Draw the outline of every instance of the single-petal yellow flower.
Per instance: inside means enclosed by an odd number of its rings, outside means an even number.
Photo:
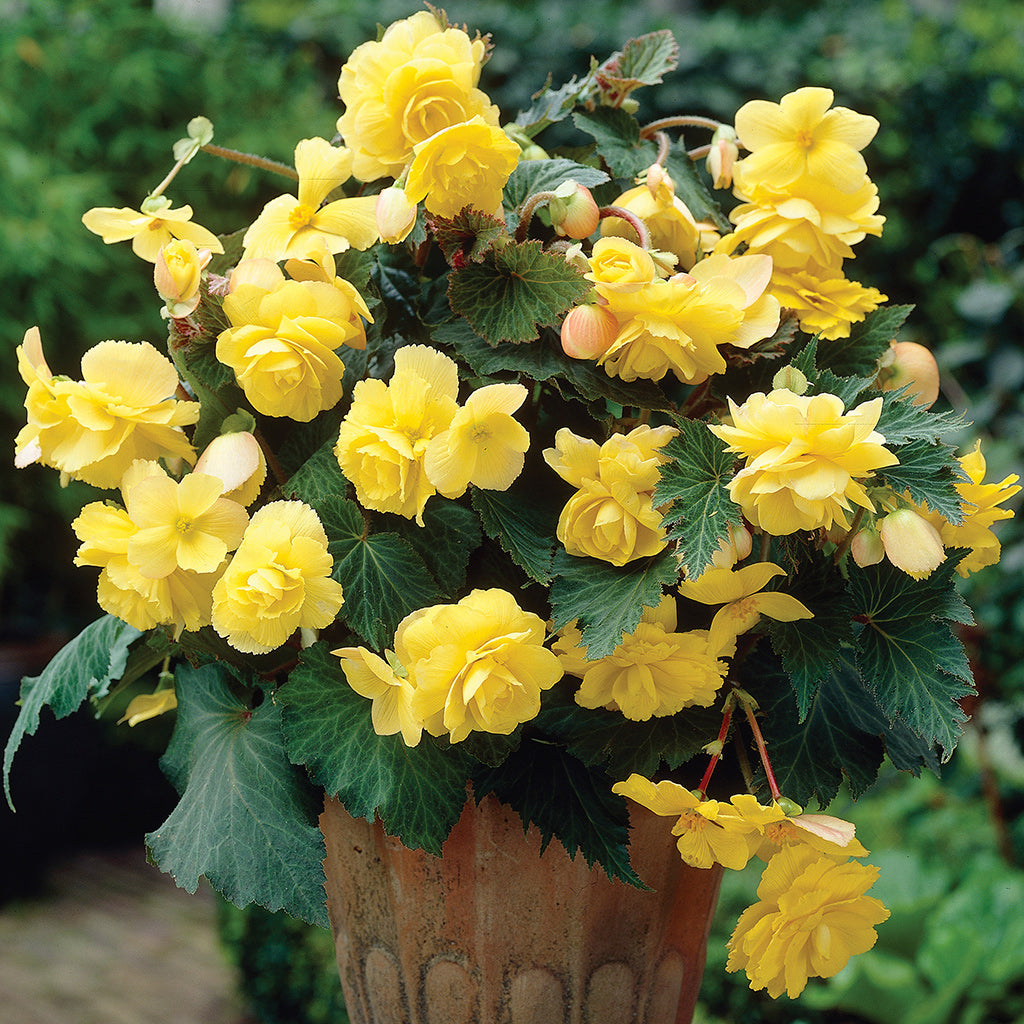
[[[406,745],[412,747],[417,746],[421,738],[423,723],[413,712],[412,701],[415,689],[407,674],[401,676],[390,663],[362,647],[345,647],[330,652],[341,659],[341,666],[349,684],[356,693],[372,701],[371,719],[376,735],[393,735],[400,732]]]
[[[294,256],[303,257],[310,248],[323,245],[332,253],[341,253],[351,248],[365,250],[378,240],[374,196],[343,198],[321,206],[328,194],[351,177],[353,155],[346,149],[333,146],[323,138],[302,139],[295,148],[295,165],[299,178],[297,197],[283,194],[270,201],[243,237],[244,259],[259,258],[278,260]]]
[[[867,167],[860,152],[873,138],[879,126],[875,118],[841,107],[831,108],[834,97],[832,90],[818,87],[804,87],[788,94],[777,104],[762,100],[754,100],[744,104],[736,114],[735,127],[741,144],[752,153],[740,162],[745,180],[762,180],[780,189],[806,174],[822,181],[843,192],[854,192],[863,182]]]
[[[761,592],[770,580],[786,573],[781,567],[772,563],[758,562],[738,569],[722,568],[709,568],[697,579],[680,581],[679,590],[683,597],[708,605],[723,605],[715,615],[710,629],[709,650],[713,652],[730,651],[737,637],[754,627],[763,615],[778,621],[788,622],[813,617],[813,613],[795,597],[778,592]]]
[[[117,724],[127,723],[131,727],[177,708],[176,690],[172,686],[157,691],[151,694],[141,694],[133,698],[128,705],[123,716]]]
[[[89,230],[98,235],[108,244],[131,239],[133,251],[141,258],[155,264],[161,249],[175,239],[187,240],[200,249],[207,249],[214,253],[223,253],[223,247],[216,235],[191,221],[194,212],[188,205],[172,210],[170,201],[164,197],[147,201],[151,212],[141,212],[128,208],[93,208],[83,215],[82,222]]]

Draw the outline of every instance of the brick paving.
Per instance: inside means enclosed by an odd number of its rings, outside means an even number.
[[[216,933],[214,896],[206,889],[193,896],[177,888],[169,877],[148,865],[141,850],[78,854],[55,867],[49,874],[44,897],[0,908],[0,1020],[5,1024],[251,1024],[237,989],[237,974],[224,957]]]

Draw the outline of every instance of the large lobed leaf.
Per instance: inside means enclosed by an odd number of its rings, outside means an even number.
[[[151,857],[162,870],[171,874],[179,886],[194,893],[202,876],[238,907],[255,902],[271,911],[284,910],[295,917],[322,926],[328,925],[323,891],[323,841],[316,823],[319,801],[304,777],[287,759],[281,728],[281,708],[269,697],[252,711],[232,693],[228,671],[218,664],[194,670],[184,665],[177,670],[178,718],[162,767],[181,793],[180,802],[164,823],[146,838]]]
[[[482,261],[453,270],[449,277],[448,295],[452,310],[465,318],[479,335],[490,343],[510,342],[521,343],[536,340],[541,327],[557,325],[568,310],[583,301],[590,288],[589,282],[559,254],[544,253],[538,241],[510,242],[502,247],[489,250]]]
[[[661,451],[669,459],[660,469],[660,478],[654,493],[654,503],[659,506],[669,504],[662,521],[669,538],[678,541],[679,555],[690,576],[695,578],[701,575],[718,549],[721,540],[727,538],[729,525],[738,527],[742,520],[739,508],[730,499],[727,486],[733,475],[735,456],[727,452],[723,443],[701,421],[679,420],[679,433]]]
[[[657,155],[657,144],[649,139],[641,139],[638,122],[623,110],[610,107],[599,107],[591,111],[578,111],[572,116],[576,127],[595,139],[597,151],[616,178],[631,179],[642,173],[655,162]]]
[[[472,501],[487,534],[499,542],[502,548],[533,580],[546,585],[551,581],[558,512],[547,505],[537,504],[535,490],[514,485],[505,492],[491,491],[473,488]]]
[[[303,651],[300,660],[276,698],[283,707],[284,735],[290,760],[306,766],[315,782],[342,802],[351,815],[372,821],[379,814],[389,834],[398,836],[405,845],[440,855],[441,845],[459,817],[466,800],[466,784],[476,762],[456,749],[442,750],[425,735],[417,747],[406,747],[401,735],[379,736],[373,731],[370,701],[356,693],[348,684],[337,657],[331,655],[325,644],[319,643]]]
[[[42,708],[48,706],[56,718],[66,717],[78,709],[88,697],[103,697],[111,682],[120,678],[127,664],[129,646],[141,635],[138,630],[119,619],[106,615],[88,626],[54,656],[41,675],[23,679],[20,692],[20,710],[5,747],[3,762],[4,791],[9,805],[13,808],[10,786],[10,770],[23,736],[36,734]]]
[[[506,209],[513,211],[522,205],[528,197],[538,192],[552,191],[565,182],[570,180],[589,188],[608,182],[608,175],[603,170],[562,158],[554,159],[521,161],[513,171],[503,191],[503,202]]]

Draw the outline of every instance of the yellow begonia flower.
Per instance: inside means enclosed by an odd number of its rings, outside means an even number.
[[[351,177],[353,158],[348,150],[333,146],[323,138],[302,139],[295,148],[295,167],[299,177],[297,196],[281,195],[270,201],[247,231],[243,239],[243,259],[264,258],[277,261],[292,256],[303,256],[312,248],[323,245],[332,253],[340,253],[352,248],[364,251],[378,240],[375,213],[376,196],[342,198],[321,206],[328,194]]]
[[[172,686],[150,694],[144,694],[134,697],[128,705],[123,716],[117,724],[128,723],[130,727],[163,714],[177,707],[176,691]]]
[[[688,208],[675,194],[673,181],[658,164],[645,175],[644,183],[620,195],[611,205],[623,208],[640,218],[649,230],[652,249],[673,254],[678,259],[681,270],[690,270],[704,249],[711,248],[718,236],[713,232],[703,232]],[[635,237],[635,231],[629,223],[618,217],[606,217],[601,220],[601,236]]]
[[[346,647],[330,652],[341,659],[341,666],[349,684],[356,693],[372,701],[371,720],[376,735],[393,735],[400,732],[406,745],[412,747],[417,746],[421,738],[423,723],[413,712],[412,701],[415,689],[410,679],[399,675],[390,663],[362,647]]]
[[[883,446],[886,439],[874,429],[882,408],[881,398],[868,401],[845,413],[843,402],[834,395],[800,396],[784,388],[767,394],[756,392],[740,407],[730,399],[731,425],[709,425],[709,429],[729,445],[728,451],[742,453],[747,463],[729,484],[730,497],[741,507],[747,520],[766,533],[778,536],[837,525],[846,530],[850,525],[846,515],[853,503],[873,512],[874,508],[860,480],[870,476],[876,469],[897,464],[898,458]]]
[[[144,575],[129,553],[138,528],[125,510],[110,503],[94,502],[85,506],[71,526],[81,542],[74,564],[95,566],[101,569],[97,590],[98,602],[103,610],[144,631],[157,626],[173,626],[175,638],[184,630],[195,631],[211,623],[212,590],[224,567],[224,562],[203,573],[177,567],[159,579]],[[126,504],[133,488],[150,479],[172,482],[158,463],[139,460],[125,472],[121,484],[122,497]]]
[[[18,369],[29,390],[25,402],[28,423],[15,438],[16,466],[22,467],[36,461],[59,470],[64,475],[103,488],[115,488],[132,461],[175,457],[192,462],[195,454],[181,427],[199,420],[199,403],[175,400],[174,395],[179,383],[175,366],[153,346],[144,342],[104,341],[87,351],[81,360],[82,382],[52,377],[44,358],[37,328],[31,328],[18,350]]]
[[[395,354],[395,372],[388,384],[374,377],[356,383],[351,405],[342,423],[334,452],[344,475],[355,486],[357,499],[363,507],[413,518],[421,525],[424,506],[435,490],[426,473],[424,463],[428,446],[434,437],[449,429],[457,412],[458,370],[453,360],[430,347],[413,345],[400,348]]]
[[[483,39],[471,40],[463,30],[444,27],[433,11],[423,11],[389,25],[381,39],[360,44],[350,55],[339,76],[339,95],[346,109],[337,121],[337,129],[353,152],[353,175],[364,182],[384,177],[398,178],[412,155],[413,147],[445,128],[479,116],[489,125],[498,125],[499,111],[477,87],[487,45]]]
[[[755,852],[760,859],[767,861],[783,846],[789,844],[805,844],[819,853],[840,859],[867,856],[869,852],[855,837],[855,826],[851,823],[829,815],[815,814],[801,814],[790,817],[785,815],[764,825],[763,838]]]
[[[522,471],[530,441],[529,433],[512,417],[528,396],[526,388],[519,384],[494,384],[475,390],[452,419],[450,428],[434,436],[427,446],[424,464],[426,475],[438,492],[451,499],[461,496],[470,484],[489,490],[506,490]]]
[[[160,474],[150,476],[131,487],[126,494],[126,511],[136,529],[128,544],[127,554],[130,562],[147,578],[158,579],[169,575],[179,568],[202,574],[215,571],[240,542],[248,522],[248,515],[240,504],[222,497],[224,482],[217,477],[192,472],[178,482]]]
[[[626,435],[615,435],[599,447],[591,440],[579,437],[566,428],[560,428],[555,437],[556,447],[543,451],[544,460],[564,479],[578,489],[561,511],[556,535],[570,555],[594,557],[620,566],[640,557],[649,557],[663,550],[667,538],[661,524],[662,514],[653,506],[653,491],[659,479],[658,467],[666,460],[657,451],[678,432],[673,428],[641,426]]]
[[[412,713],[433,736],[449,734],[451,742],[460,742],[474,730],[506,735],[539,713],[541,692],[553,686],[564,674],[557,656],[544,647],[545,624],[537,615],[522,610],[510,594],[500,589],[475,590],[454,605],[440,605],[421,609],[404,618],[395,636],[395,654],[413,683]]]
[[[817,334],[827,340],[849,337],[851,324],[863,321],[867,315],[887,300],[887,296],[877,290],[847,279],[840,270],[810,264],[802,271],[775,267],[769,291],[779,302],[782,307],[792,310],[798,318],[801,330],[809,334]]]
[[[151,213],[144,213],[128,208],[93,208],[83,215],[82,222],[89,230],[98,235],[108,244],[131,239],[133,251],[141,258],[155,264],[161,249],[175,239],[181,239],[193,243],[198,249],[207,249],[214,253],[223,253],[223,247],[216,235],[197,224],[190,222],[194,211],[187,205],[177,209],[170,209],[170,200],[164,200],[166,206]],[[151,200],[151,205],[158,205]]]
[[[286,280],[282,277],[270,290],[255,283],[239,283],[225,299],[224,310],[232,326],[218,335],[216,358],[233,369],[238,382],[256,411],[308,423],[320,412],[334,407],[341,398],[344,364],[335,350],[344,344],[357,349],[365,348],[365,330],[361,318],[371,319],[363,299],[351,284],[338,277],[332,280]]]
[[[597,361],[609,374],[630,382],[638,378],[659,380],[671,371],[681,382],[695,384],[725,370],[727,364],[718,347],[728,342],[743,348],[771,335],[778,326],[780,313],[779,302],[764,294],[771,278],[771,261],[763,254],[733,258],[719,254],[695,264],[689,274],[679,274],[666,280],[657,279],[636,290],[625,291],[616,284],[609,288],[597,280],[594,285],[621,326],[617,337]]]
[[[502,130],[478,116],[465,122],[447,127],[416,145],[405,188],[407,200],[412,203],[423,201],[427,212],[443,217],[454,218],[462,209],[473,208],[492,215],[500,209],[503,189],[518,162],[521,150]]]
[[[730,951],[726,971],[746,970],[752,990],[766,989],[773,999],[785,992],[794,999],[802,992],[809,977],[832,977],[844,967],[851,956],[870,950],[877,938],[874,927],[889,918],[889,912],[878,899],[864,895],[878,877],[878,868],[850,861],[843,863],[803,845],[786,845],[769,860],[757,891],[759,902],[743,912],[728,944]]]
[[[657,267],[649,252],[628,239],[613,237],[603,237],[595,241],[589,261],[589,270],[584,276],[599,286],[598,291],[606,297],[613,292],[623,293],[636,292],[657,279]]]
[[[657,608],[644,608],[641,620],[634,632],[624,637],[611,655],[590,661],[580,647],[581,635],[575,626],[566,627],[553,647],[566,672],[580,676],[582,683],[574,698],[580,706],[592,709],[604,707],[618,709],[628,720],[647,721],[652,717],[665,717],[691,706],[707,707],[714,703],[728,667],[709,650],[707,631],[676,632],[676,605],[671,596],[664,596]]]
[[[964,523],[955,526],[939,516],[937,523],[943,544],[948,548],[971,548],[970,552],[957,564],[957,571],[963,577],[999,561],[1001,550],[1000,545],[991,528],[995,522],[1013,517],[1014,511],[997,507],[1022,489],[1017,485],[1018,475],[1012,473],[997,483],[984,483],[986,464],[979,440],[974,449],[959,459],[962,468],[969,478],[969,482],[958,481],[955,485],[964,505]]]
[[[855,192],[862,182],[867,168],[860,152],[873,138],[879,126],[875,118],[841,107],[830,109],[834,98],[833,90],[817,87],[805,87],[788,94],[777,104],[762,99],[745,103],[736,114],[735,127],[741,144],[752,153],[741,162],[745,181],[759,180],[781,189],[805,175],[809,175],[843,192]]]
[[[772,563],[759,562],[738,569],[722,568],[709,568],[697,579],[680,581],[679,590],[684,597],[704,604],[723,605],[715,615],[710,629],[709,648],[712,652],[721,653],[732,649],[737,637],[754,627],[763,615],[778,621],[788,622],[813,617],[813,613],[795,597],[777,592],[761,592],[770,580],[786,573],[782,568]]]
[[[333,562],[327,550],[327,538],[316,511],[300,501],[273,501],[254,513],[238,548],[213,591],[212,623],[215,630],[240,652],[266,654],[282,645],[297,629],[322,629],[334,620],[344,600],[341,585],[331,578]]]
[[[635,773],[626,780],[612,785],[612,792],[628,798],[661,816],[678,818],[671,831],[677,838],[677,847],[684,862],[692,867],[709,868],[717,863],[733,870],[743,870],[752,855],[752,837],[760,834],[759,824],[735,813],[735,807],[715,800],[702,800],[683,787],[666,779],[656,784]]]

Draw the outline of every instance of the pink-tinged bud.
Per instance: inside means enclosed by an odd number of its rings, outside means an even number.
[[[879,522],[879,529],[885,553],[891,563],[915,579],[925,579],[942,563],[945,553],[939,533],[928,521],[911,509],[906,508],[890,513]]]
[[[212,440],[203,452],[195,466],[194,471],[219,478],[224,484],[223,495],[246,506],[256,499],[267,474],[266,460],[260,447],[253,434],[247,431],[239,431],[220,435]]]
[[[553,226],[559,235],[577,239],[586,239],[596,231],[600,220],[599,209],[589,189],[571,180],[563,183],[556,188],[548,206]]]
[[[855,535],[850,543],[850,552],[856,564],[861,567],[865,567],[879,563],[886,556],[881,536],[873,525],[862,527]]]
[[[743,526],[735,528],[730,525],[728,529],[728,536],[720,540],[718,549],[712,556],[711,563],[713,567],[730,569],[739,562],[749,556],[752,550],[752,537],[749,531]]]
[[[417,213],[417,205],[410,202],[404,190],[397,187],[393,186],[384,189],[378,196],[375,208],[376,221],[381,240],[390,244],[396,244],[405,240],[415,224]]]
[[[154,264],[154,282],[157,292],[165,302],[165,314],[171,318],[180,319],[188,316],[198,307],[200,300],[199,290],[202,272],[211,258],[211,250],[197,248],[192,242],[182,239],[174,239],[162,247]]]
[[[734,128],[728,125],[721,125],[713,135],[705,165],[715,188],[728,188],[732,185],[733,167],[739,155],[738,138]]]
[[[598,305],[584,305],[573,308],[563,320],[561,330],[561,344],[564,352],[572,358],[597,360],[608,350],[615,340],[619,331],[618,321],[606,308]]]
[[[939,371],[935,358],[926,347],[914,342],[901,342],[893,341],[889,349],[881,358],[876,383],[883,390],[890,391],[909,385],[914,404],[928,408],[936,401],[939,393]]]

